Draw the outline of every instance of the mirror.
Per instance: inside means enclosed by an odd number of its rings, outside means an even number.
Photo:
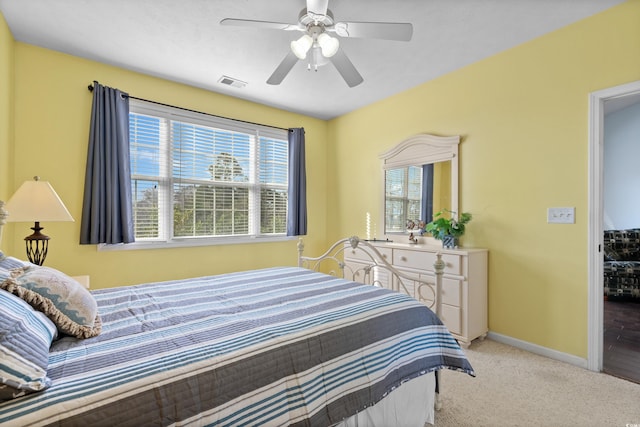
[[[458,206],[458,148],[460,136],[442,137],[426,134],[420,134],[403,141],[380,156],[383,162],[383,187],[384,191],[382,213],[383,235],[406,233],[408,220],[430,222],[433,214],[445,208],[457,212]]]

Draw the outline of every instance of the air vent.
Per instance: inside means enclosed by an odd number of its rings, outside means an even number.
[[[226,76],[222,76],[218,81],[218,83],[219,83],[237,88],[242,88],[246,86],[247,84],[246,82],[230,77]]]

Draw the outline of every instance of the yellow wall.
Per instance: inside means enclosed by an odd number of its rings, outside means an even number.
[[[309,200],[309,253],[318,253],[329,241],[352,234],[365,235],[367,213],[375,220],[381,216],[381,171],[378,154],[407,137],[423,132],[464,136],[460,148],[460,208],[475,215],[462,244],[490,249],[489,323],[492,331],[585,358],[587,349],[587,166],[588,94],[593,91],[640,79],[640,0],[632,0],[600,14],[329,122],[321,121],[19,43],[8,43],[6,25],[0,21],[0,85],[9,84],[14,94],[0,93],[0,126],[8,123],[10,146],[6,145],[7,131],[0,128],[0,167],[8,151],[16,162],[9,165],[8,184],[0,182],[0,198],[36,173],[53,183],[77,222],[43,224],[52,239],[47,265],[77,275],[90,273],[93,287],[103,287],[295,262],[295,242],[145,251],[97,252],[94,246],[79,246],[79,224],[91,98],[86,86],[94,79],[137,96],[234,118],[284,127],[303,126],[307,129],[307,145]],[[546,208],[553,206],[576,206],[576,225],[546,224]],[[28,233],[28,224],[10,224],[4,246],[14,254],[23,254],[22,237]],[[2,182],[8,173],[0,171]]]
[[[463,135],[460,147],[460,209],[472,213],[474,217],[462,242],[464,246],[489,248],[489,326],[491,331],[585,358],[587,353],[588,260],[587,255],[588,205],[588,96],[590,92],[640,79],[640,1],[634,0],[577,23],[332,121],[332,158],[336,165],[336,187],[330,205],[335,214],[330,239],[343,235],[364,234],[366,212],[380,218],[381,194],[379,187],[380,165],[377,155],[407,137],[423,132],[444,135]],[[576,206],[576,223],[571,225],[546,224],[546,209],[555,206]]]
[[[451,197],[451,167],[452,165],[450,160],[445,162],[439,162],[434,165],[433,182],[439,184],[434,186],[433,193],[433,213],[435,214],[446,209],[451,209],[452,204]]]
[[[78,245],[92,95],[86,88],[95,80],[105,85],[122,89],[134,96],[232,118],[282,127],[305,127],[307,138],[309,209],[309,235],[306,239],[308,253],[319,253],[325,245],[326,218],[323,214],[326,204],[326,142],[327,122],[182,85],[21,43],[15,43],[15,140],[14,149],[15,166],[12,170],[13,186],[11,193],[24,181],[38,175],[52,184],[75,219],[75,223],[46,223],[44,233],[52,237],[46,264],[72,275],[90,274],[92,288],[96,288],[217,273],[255,267],[296,264],[296,240],[286,242],[170,249],[98,252],[95,245]],[[30,233],[28,223],[9,224],[5,238],[13,255],[24,257],[23,237]]]
[[[0,200],[6,201],[10,195],[10,155],[10,144],[12,132],[12,116],[11,116],[13,97],[12,98],[13,86],[13,47],[14,45],[12,36],[2,14],[0,14]],[[0,249],[3,248],[1,241],[0,243]]]

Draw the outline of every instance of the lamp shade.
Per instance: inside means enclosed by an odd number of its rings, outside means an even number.
[[[9,214],[7,221],[12,222],[44,222],[75,221],[51,185],[46,181],[40,181],[38,177],[34,177],[34,180],[24,182],[8,201],[5,207]]]
[[[317,37],[317,41],[321,48],[324,57],[329,58],[336,54],[339,47],[339,40],[330,36],[326,33],[322,33]]]
[[[311,47],[313,43],[313,38],[306,34],[296,40],[291,42],[290,46],[293,53],[300,59],[305,59],[308,51]]]

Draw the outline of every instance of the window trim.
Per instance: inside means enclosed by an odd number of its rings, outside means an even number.
[[[272,243],[296,240],[301,236],[281,236],[261,236],[257,237],[251,236],[243,236],[207,238],[175,238],[169,241],[143,241],[124,244],[97,244],[97,250],[100,251],[145,250],[146,249],[161,249],[191,247],[215,246],[241,244]]]

